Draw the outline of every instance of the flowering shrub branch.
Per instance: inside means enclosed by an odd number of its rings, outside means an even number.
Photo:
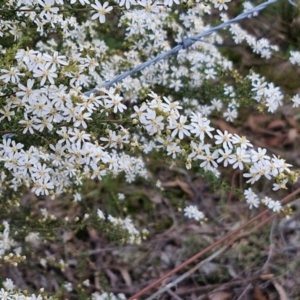
[[[268,59],[281,49],[264,38],[257,39],[234,23],[247,17],[254,17],[267,6],[276,1],[270,0],[255,7],[249,2],[244,3],[244,12],[230,21],[226,13],[220,13],[221,24],[212,28],[204,18],[216,8],[218,12],[229,9],[229,1],[171,1],[127,0],[104,2],[84,0],[77,1],[49,0],[9,0],[0,11],[0,36],[4,41],[0,49],[0,134],[1,196],[20,194],[27,188],[38,196],[49,196],[53,198],[63,194],[71,195],[75,202],[82,201],[80,193],[85,179],[100,180],[109,176],[124,176],[126,183],[133,183],[137,178],[150,179],[146,158],[152,154],[161,153],[169,163],[182,166],[187,169],[198,168],[208,172],[221,179],[224,168],[241,171],[245,180],[244,198],[250,209],[263,205],[275,212],[282,212],[283,208],[280,202],[265,195],[261,196],[255,192],[255,183],[260,180],[272,181],[274,191],[286,188],[287,183],[295,183],[299,176],[285,159],[267,153],[266,149],[255,147],[246,137],[220,130],[212,122],[213,117],[223,118],[230,123],[235,123],[243,106],[251,106],[259,111],[274,113],[289,99],[295,108],[300,105],[299,94],[289,98],[276,86],[254,72],[243,77],[234,69],[233,63],[218,51],[223,42],[222,34],[219,30],[229,26],[228,32],[235,44],[245,44],[263,59]],[[104,212],[99,208],[95,214],[99,223],[103,222],[122,229],[125,235],[124,242],[139,243],[148,231],[140,232],[129,217],[123,219]],[[110,32],[109,25],[122,27],[125,42],[116,49],[112,49],[101,37],[101,32]],[[194,205],[186,205],[183,216],[200,222],[205,221],[205,214]],[[4,229],[1,256],[15,243],[8,236],[8,223],[4,223]],[[210,95],[202,99],[196,93],[204,86],[211,87]],[[296,51],[291,51],[290,63],[300,65],[300,54]],[[43,210],[42,215],[48,220],[47,211]],[[181,39],[187,34],[193,38]],[[88,213],[83,219],[91,218]],[[176,8],[182,4],[182,10]]]

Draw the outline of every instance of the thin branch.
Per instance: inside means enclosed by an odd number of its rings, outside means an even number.
[[[235,240],[239,238],[239,235],[231,240],[228,240],[238,234],[241,230],[245,228],[261,218],[266,217],[270,212],[269,208],[265,210],[258,214],[242,225],[238,228],[227,234],[195,255],[177,267],[167,273],[147,286],[143,289],[129,298],[128,300],[134,300],[148,292],[167,278],[175,274],[182,269],[193,262],[201,257],[208,252],[212,250],[224,242],[229,241],[229,245],[235,242]],[[260,228],[278,215],[274,214],[267,218],[262,221],[257,225],[249,232],[252,232]],[[283,205],[289,202],[292,197],[296,196],[300,191],[300,187],[298,189],[291,193],[281,200],[281,204]]]
[[[193,273],[198,270],[201,266],[208,262],[209,262],[218,256],[226,250],[228,249],[228,246],[226,245],[217,251],[207,258],[202,261],[192,268],[182,275],[172,282],[168,284],[163,288],[158,291],[146,299],[147,300],[152,300],[154,299],[161,294],[167,291],[171,288],[175,286],[180,282],[188,277]]]
[[[167,293],[173,298],[171,299],[178,300],[184,300],[182,298],[177,295],[172,291],[171,290],[167,290]]]
[[[273,237],[276,223],[276,219],[274,219],[272,223],[272,225],[269,237],[270,241],[270,247],[267,259],[264,264],[262,268],[261,267],[261,272],[265,270],[268,266],[269,265],[271,260],[273,257],[275,246],[273,241]]]
[[[252,284],[250,282],[244,290],[243,289],[242,295],[241,293],[237,300],[241,300],[246,294],[250,288]]]

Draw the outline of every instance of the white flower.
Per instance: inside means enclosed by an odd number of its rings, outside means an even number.
[[[25,146],[24,145],[20,143],[15,144],[17,143],[9,138],[7,139],[3,139],[2,141],[2,145],[0,142],[0,155],[3,156],[11,157],[21,149]]]
[[[254,206],[256,208],[258,207],[260,202],[258,196],[253,192],[251,188],[248,188],[248,189],[244,191],[244,196],[245,194],[246,201],[249,205],[249,207],[251,210]]]
[[[247,149],[247,147],[253,147],[253,145],[248,141],[250,140],[247,140],[245,136],[240,137],[239,135],[235,134],[233,135],[235,136],[232,136],[231,140],[233,144],[238,144],[240,148],[245,149]]]
[[[247,1],[243,3],[244,8],[244,12],[246,12],[253,9],[254,7],[252,3],[248,1]],[[248,18],[252,17],[253,16],[257,16],[258,14],[258,12],[254,12],[253,14],[249,15],[248,14]]]
[[[207,120],[207,118],[205,118],[202,114],[198,112],[196,113],[192,112],[190,118],[192,123],[193,122],[198,123],[198,122],[203,120]]]
[[[169,129],[174,129],[172,132],[172,137],[174,137],[178,134],[179,139],[183,139],[184,137],[184,135],[189,136],[190,136],[190,132],[189,130],[193,128],[191,125],[185,125],[186,120],[187,122],[187,117],[182,115],[181,114],[180,119],[178,123],[175,119],[172,123],[172,124],[167,127]]]
[[[21,73],[20,74],[18,69],[14,67],[13,66],[10,70],[2,69],[0,71],[5,74],[1,76],[0,75],[0,80],[4,81],[6,83],[10,82],[15,83],[19,83],[20,79],[19,80],[19,76],[23,76],[24,74]]]
[[[56,73],[56,68],[53,64],[51,67],[51,63],[47,63],[44,65],[39,65],[39,68],[35,68],[33,71],[33,76],[36,77],[42,77],[40,84],[42,86],[44,85],[47,79],[48,79],[50,83],[54,85],[55,83],[54,79],[52,78],[57,78],[58,75]]]
[[[16,289],[14,288],[16,287],[14,283],[10,278],[6,278],[6,280],[2,283],[5,289],[9,291],[10,290]]]
[[[268,206],[269,209],[273,210],[273,212],[280,212],[282,210],[282,206],[280,202],[281,201],[273,201],[273,200],[269,202],[267,206]]]
[[[293,64],[300,64],[300,52],[298,51],[290,51],[291,56],[290,58],[290,62]]]
[[[266,160],[270,160],[270,157],[267,155],[266,154],[267,150],[259,147],[257,150],[258,151],[251,149],[251,158],[252,162],[262,161]]]
[[[291,100],[293,102],[293,106],[294,108],[298,108],[300,105],[300,95],[298,94],[297,94],[293,96]]]
[[[34,99],[36,95],[37,90],[34,90],[32,89],[35,81],[34,79],[28,79],[27,82],[27,87],[26,87],[20,83],[19,82],[18,86],[20,90],[15,94],[19,97],[21,97],[23,102],[29,101],[30,99]]]
[[[25,241],[28,242],[34,246],[38,246],[40,242],[40,233],[38,232],[31,232],[25,237]]]
[[[164,0],[164,5],[168,6],[172,6],[173,4],[173,2],[179,5],[180,3],[180,1],[178,0]]]
[[[213,99],[211,102],[212,107],[216,110],[219,111],[222,109],[223,104],[221,100],[217,99]]]
[[[67,283],[63,283],[65,284],[63,285],[66,290],[66,291],[71,292],[73,291],[73,287],[72,283],[68,282],[65,282]]]
[[[4,109],[0,109],[0,114],[1,114],[4,116],[0,117],[0,121],[4,120],[5,118],[9,121],[11,121],[11,117],[15,115],[15,112],[9,109],[11,108],[9,107],[7,105],[2,108]]]
[[[184,214],[187,218],[191,219],[195,219],[197,221],[202,221],[205,217],[203,213],[204,212],[199,211],[197,207],[192,205],[185,207],[184,212]]]
[[[42,195],[49,195],[49,189],[54,189],[54,185],[52,181],[48,181],[47,179],[42,179],[42,177],[37,181],[35,182],[33,187],[32,190],[37,196]]]
[[[51,176],[50,174],[54,171],[50,168],[46,166],[48,165],[44,164],[38,163],[30,169],[31,175],[35,180],[41,179],[46,181],[50,180]]]
[[[252,81],[252,84],[253,88],[251,89],[254,93],[255,91],[257,95],[260,96],[264,95],[266,92],[266,88],[267,82],[262,81],[259,79],[255,80],[257,81]]]
[[[261,200],[261,201],[264,205],[269,206],[269,204],[272,200],[273,202],[272,198],[266,196],[262,199]]]
[[[290,173],[290,167],[292,167],[292,165],[287,163],[286,162],[284,159],[280,158],[277,158],[274,154],[272,160],[272,161],[277,169],[279,174],[280,173],[285,172]]]
[[[3,299],[8,300],[12,300],[12,299],[7,291],[6,291],[2,288],[1,287],[0,294],[0,298]]]
[[[82,126],[83,128],[87,128],[87,125],[86,120],[90,120],[93,119],[89,116],[91,116],[91,113],[89,112],[84,112],[80,111],[78,112],[77,112],[73,119],[75,120],[74,125],[74,127],[77,127]]]
[[[214,7],[217,8],[219,8],[220,11],[224,9],[227,10],[228,8],[228,7],[225,3],[232,1],[230,0],[216,0],[214,1],[215,3]]]
[[[92,174],[90,178],[93,179],[98,178],[96,179],[102,180],[102,177],[106,175],[107,175],[107,170],[105,169],[102,170],[100,167],[95,164],[91,164],[91,166],[93,170]]]
[[[215,135],[214,138],[216,139],[215,144],[217,145],[222,144],[223,147],[227,149],[227,148],[232,149],[232,143],[231,141],[232,135],[230,132],[229,134],[227,130],[226,129],[223,133],[222,131],[218,129],[217,131],[218,135]]]
[[[98,0],[95,0],[95,4],[91,4],[91,7],[95,9],[97,12],[92,16],[92,20],[99,18],[100,23],[104,23],[105,21],[105,15],[110,12],[113,8],[112,6],[108,6],[109,4],[110,3],[106,2],[102,5]]]
[[[71,136],[69,140],[74,143],[79,143],[77,144],[81,145],[81,143],[85,143],[85,142],[90,140],[90,134],[89,134],[84,131],[80,130],[77,128],[70,128],[68,132],[70,136]]]
[[[146,121],[146,115],[145,111],[146,111],[148,107],[144,102],[140,107],[136,105],[133,108],[135,112],[134,114],[130,115],[130,118],[134,118],[138,117],[140,122],[143,123]]]
[[[224,94],[227,95],[232,98],[235,97],[236,94],[234,90],[234,87],[230,85],[230,86],[225,85],[224,88]]]
[[[123,99],[124,98],[117,94],[115,94],[115,89],[113,88],[111,88],[107,91],[106,92],[107,96],[103,96],[105,105],[105,109],[106,107],[108,109],[113,107],[113,112],[115,113],[119,112],[118,111],[122,113],[123,111],[127,109],[127,107],[123,104],[121,102]]]
[[[260,202],[259,203],[259,198],[253,197],[254,198],[250,198],[246,199],[247,204],[248,204],[250,209],[254,208],[252,207],[257,208],[259,206]]]
[[[204,154],[205,151],[209,151],[210,147],[210,145],[208,144],[204,144],[204,142],[202,141],[197,144],[193,141],[191,141],[190,146],[192,151],[189,155],[188,157],[190,158],[194,158],[194,159],[199,157],[196,156]]]
[[[53,129],[53,125],[51,121],[46,118],[38,119],[39,118],[34,118],[33,123],[35,124],[33,125],[34,129],[35,129],[41,132],[46,128],[50,131]]]
[[[237,117],[237,110],[235,108],[231,109],[232,108],[227,108],[227,111],[223,113],[223,115],[226,119],[226,121],[231,122],[233,122]]]
[[[57,67],[57,65],[68,65],[68,62],[66,62],[66,57],[62,55],[59,55],[57,51],[54,51],[53,55],[51,56],[48,54],[43,54],[43,59],[48,62],[50,62],[53,66]]]
[[[284,180],[283,180],[278,183],[273,183],[273,191],[276,191],[280,189],[287,189],[286,185],[288,182],[288,180],[286,179]]]
[[[244,168],[243,163],[248,163],[252,160],[250,160],[250,156],[246,151],[246,150],[239,147],[238,147],[235,154],[231,154],[228,160],[229,163],[232,164],[234,169],[239,168],[241,171]]]
[[[267,179],[271,179],[270,175],[267,173],[269,173],[269,169],[260,161],[256,162],[250,167],[249,173],[247,173],[243,174],[243,177],[247,178],[251,178],[246,182],[252,184],[257,181],[259,180],[262,175],[267,175],[265,176],[269,178]]]
[[[177,79],[178,80],[171,79],[170,84],[170,88],[174,88],[174,89],[176,92],[180,90],[180,89],[183,85],[181,80]]]
[[[178,144],[174,142],[172,142],[172,143],[168,145],[166,151],[167,149],[167,155],[172,155],[172,157],[174,160],[177,156],[177,153],[178,155],[181,151],[181,150]]]
[[[199,107],[199,111],[201,111],[201,114],[206,117],[210,115],[213,110],[213,107],[212,106],[204,105],[200,105]]]
[[[115,132],[116,131],[109,130],[108,135],[110,135],[106,138],[107,137],[101,137],[100,140],[108,143],[104,146],[104,148],[110,147],[111,148],[117,148],[117,142],[118,138]]]
[[[206,170],[210,170],[218,167],[216,160],[219,156],[219,154],[218,150],[216,150],[212,153],[209,151],[211,150],[206,148],[205,150],[205,154],[203,155],[198,155],[197,158],[203,160],[203,161],[200,165],[200,167],[204,168]]]
[[[73,201],[76,202],[80,202],[82,199],[82,197],[80,193],[77,193],[73,194]]]
[[[232,151],[231,149],[225,148],[224,150],[222,149],[217,150],[219,151],[220,156],[217,160],[218,163],[222,162],[223,161],[224,161],[223,165],[225,166],[223,167],[227,167],[229,162],[230,154],[231,156]]]
[[[87,279],[83,281],[82,284],[83,286],[88,287],[91,285],[90,281],[91,280]]]
[[[206,74],[205,78],[208,79],[214,79],[216,74],[216,71],[214,69],[210,68],[211,69],[205,69],[204,73]]]
[[[118,193],[118,200],[120,200],[121,201],[125,199],[125,195],[122,193]]]
[[[136,1],[134,0],[115,0],[119,5],[120,6],[124,6],[125,4],[126,9],[129,9],[131,5],[136,5]]]
[[[200,140],[204,140],[205,134],[205,133],[211,138],[212,138],[212,134],[209,132],[214,130],[215,129],[209,126],[210,122],[207,118],[203,117],[202,117],[198,119],[198,122],[194,122],[190,124],[195,128],[192,128],[190,132],[195,134],[195,136],[199,137]]]
[[[163,128],[164,128],[163,117],[164,116],[156,116],[156,112],[153,110],[148,109],[146,117],[148,119],[143,123],[146,125],[145,127],[150,135],[154,135],[156,133],[160,133]]]
[[[59,10],[59,8],[57,7],[52,7],[55,3],[55,1],[53,0],[38,0],[39,6],[40,4],[43,8],[42,12],[40,13],[40,17],[42,18],[44,17],[49,20],[52,18],[51,13],[57,14]]]
[[[139,12],[146,18],[152,19],[151,18],[151,12],[152,14],[157,13],[159,13],[159,9],[156,1],[148,0],[141,0],[137,3],[145,8],[141,11]]]
[[[167,111],[165,110],[166,106],[164,106],[162,101],[161,97],[156,94],[153,92],[151,92],[151,93],[147,95],[150,96],[152,98],[153,98],[149,104],[148,104],[151,109],[155,109],[156,108],[160,111]],[[167,103],[166,99],[168,98],[164,99]],[[169,111],[168,107],[167,110],[168,111]]]

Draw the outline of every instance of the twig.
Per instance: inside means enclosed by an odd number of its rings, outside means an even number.
[[[269,218],[268,218],[261,222],[255,227],[253,229],[242,235],[240,235],[235,238],[231,240],[223,247],[219,250],[221,252],[216,252],[206,259],[197,264],[196,266],[191,269],[171,283],[169,284],[165,287],[158,291],[150,297],[145,300],[150,300],[166,291],[170,288],[174,286],[189,276],[200,268],[205,263],[210,261],[216,257],[223,252],[239,239],[249,235],[254,231],[255,231],[265,225],[267,219],[268,222],[276,216],[277,215],[273,215]],[[274,221],[272,227],[270,234],[270,238],[271,240],[273,235],[274,229]],[[264,269],[264,268],[266,264],[272,256],[270,250],[269,256],[265,264],[262,269]],[[246,290],[249,288],[250,284],[249,284],[246,289]],[[239,296],[241,297],[243,294]]]
[[[208,292],[213,290],[216,291],[231,290],[235,287],[251,282],[254,280],[257,280],[258,276],[254,276],[254,277],[247,278],[239,280],[235,280],[230,282],[225,283],[211,284],[203,286],[195,287],[191,287],[184,289],[179,289],[176,291],[178,295],[182,295],[195,293],[200,292]]]
[[[268,266],[273,256],[274,252],[274,250],[275,246],[273,241],[273,237],[276,221],[276,219],[274,219],[272,223],[272,225],[269,237],[270,241],[270,247],[267,259],[264,264],[262,268],[261,267],[261,272],[265,270]]]
[[[243,229],[250,225],[261,218],[268,215],[270,211],[269,209],[265,209],[264,211],[255,216],[245,223],[238,228],[227,234],[218,240],[201,251],[177,267],[167,273],[143,289],[139,292],[129,298],[128,300],[134,300],[148,292],[157,285],[167,278],[173,275],[183,268],[201,257],[208,252],[212,250],[221,244],[237,234]],[[281,200],[282,205],[286,204],[289,200],[299,193],[300,193],[300,188],[299,188]],[[259,228],[271,220],[276,217],[276,215],[272,215],[261,222],[253,228],[250,232]],[[230,240],[229,244],[233,243],[238,237],[236,237],[232,240]]]
[[[241,300],[243,296],[245,296],[248,290],[249,290],[251,286],[250,282],[245,289],[244,289],[242,293],[238,298],[237,300]]]
[[[172,299],[179,300],[184,300],[182,298],[177,295],[172,291],[171,290],[167,290],[167,292],[171,297],[172,295]]]
[[[226,250],[227,250],[228,246],[224,246],[216,252],[214,253],[210,256],[202,261],[192,268],[182,275],[172,282],[168,284],[164,287],[146,299],[146,300],[150,300],[154,299],[158,296],[166,291],[167,291],[172,287],[173,287],[196,271],[204,264],[210,261],[222,253]]]

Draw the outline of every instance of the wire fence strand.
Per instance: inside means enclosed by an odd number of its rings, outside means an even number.
[[[154,58],[148,61],[143,63],[129,71],[123,73],[117,76],[110,81],[104,83],[101,87],[93,89],[84,93],[85,96],[89,96],[94,93],[98,92],[100,88],[106,88],[120,81],[128,76],[132,75],[169,56],[178,53],[181,49],[186,49],[191,46],[195,43],[201,41],[202,38],[211,34],[219,30],[227,27],[234,23],[242,20],[253,14],[258,12],[264,9],[269,5],[278,1],[276,0],[269,0],[253,8],[242,13],[236,17],[225,22],[217,26],[213,27],[206,31],[198,35],[191,37],[186,38],[179,44],[170,50],[164,53],[160,54]]]

